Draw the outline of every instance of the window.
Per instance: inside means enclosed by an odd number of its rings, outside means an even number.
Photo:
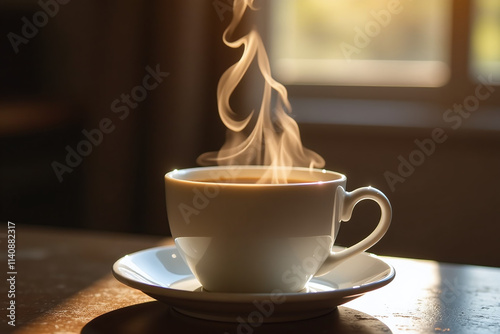
[[[471,46],[471,68],[473,76],[481,75],[485,77],[491,74],[498,79],[500,76],[500,1],[496,0],[475,0],[474,15],[471,35],[472,39]]]
[[[287,86],[295,117],[298,122],[392,126],[427,127],[441,124],[444,111],[474,93],[477,86],[485,81],[492,86],[500,85],[500,1],[496,0],[274,0],[265,3],[269,16],[265,19],[266,42],[269,52],[274,77]],[[481,100],[481,112],[467,122],[471,128],[500,129],[499,116],[500,94],[493,94],[485,100]]]
[[[271,10],[273,14],[272,27],[272,60],[278,79],[289,84],[319,84],[381,86],[408,86],[435,87],[445,85],[449,79],[449,59],[451,36],[451,0],[386,0],[273,0]]]

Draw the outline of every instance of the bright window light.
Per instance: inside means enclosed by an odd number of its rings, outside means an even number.
[[[389,86],[438,87],[446,84],[449,79],[449,59],[452,4],[452,0],[298,0],[272,0],[271,5],[271,56],[273,69],[277,78],[285,84],[367,86]]]
[[[488,78],[492,76],[495,81],[500,81],[500,1],[496,0],[473,0],[474,8],[474,13],[471,37],[471,69],[474,77],[482,76]]]

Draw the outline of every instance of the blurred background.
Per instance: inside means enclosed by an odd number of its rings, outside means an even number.
[[[304,145],[326,158],[326,168],[347,174],[349,191],[369,184],[387,193],[394,210],[393,225],[382,241],[370,250],[375,253],[500,267],[500,172],[500,3],[495,0],[404,0],[398,1],[256,0],[261,10],[248,16],[248,23],[258,25],[269,53],[274,77],[286,85]],[[224,46],[221,35],[231,19],[231,0],[120,1],[116,0],[0,0],[0,220],[28,224],[164,235],[169,235],[162,175],[174,168],[195,167],[198,154],[220,149],[226,134],[217,112],[216,89],[220,75],[241,57],[241,51]],[[337,243],[348,246],[369,233],[376,223],[377,206],[369,202],[359,203],[351,221],[344,224]],[[237,111],[260,100],[259,77],[250,73],[232,101]],[[431,142],[435,148],[426,152],[415,142]],[[442,143],[431,139],[440,130]]]

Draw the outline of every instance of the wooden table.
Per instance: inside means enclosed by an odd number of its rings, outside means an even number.
[[[237,324],[212,322],[189,318],[172,311],[169,306],[153,300],[149,297],[116,281],[111,274],[111,266],[120,256],[142,249],[165,244],[172,244],[172,240],[167,238],[85,231],[16,226],[15,298],[8,298],[9,283],[2,284],[0,294],[2,298],[0,333],[84,333],[245,333]],[[252,329],[252,333],[438,333],[500,333],[500,268],[446,264],[429,261],[382,257],[396,268],[396,279],[389,285],[339,307],[337,311],[315,319],[277,324],[265,324]],[[10,300],[15,300],[15,328],[7,324],[9,312],[6,308]],[[7,226],[2,224],[4,231],[0,231],[2,250],[7,255]],[[6,256],[2,256],[2,267],[8,279]]]

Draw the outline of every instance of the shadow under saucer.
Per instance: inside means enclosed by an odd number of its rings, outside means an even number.
[[[234,323],[210,321],[194,318],[181,314],[166,304],[155,301],[121,308],[102,315],[87,323],[80,333],[85,334],[99,334],[103,333],[129,334],[146,333],[150,334],[163,333],[179,334],[190,333],[215,333],[219,334],[246,333],[338,333],[393,333],[382,321],[371,316],[353,309],[341,306],[328,314],[315,318],[305,320],[277,323],[261,323],[257,322],[249,323],[242,317],[238,317]]]

